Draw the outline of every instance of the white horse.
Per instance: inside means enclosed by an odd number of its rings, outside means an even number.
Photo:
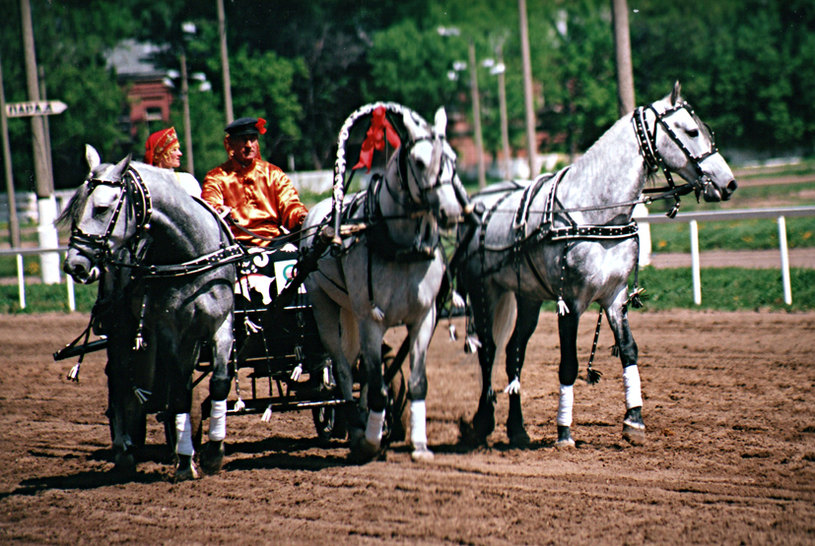
[[[645,428],[641,417],[642,401],[637,348],[626,317],[630,297],[626,285],[638,259],[637,224],[631,219],[634,206],[642,201],[646,179],[662,168],[672,188],[667,193],[673,196],[694,191],[709,201],[728,200],[737,186],[731,170],[716,148],[711,134],[681,97],[678,82],[671,94],[618,120],[575,164],[554,175],[543,175],[527,186],[504,182],[473,197],[473,206],[484,211],[482,225],[474,231],[458,230],[469,237],[459,252],[465,255],[460,272],[460,287],[468,294],[480,347],[478,353],[483,379],[479,406],[472,423],[475,440],[484,442],[495,426],[492,372],[496,349],[505,343],[514,323],[514,330],[506,348],[509,403],[507,433],[512,444],[528,443],[521,410],[520,377],[527,343],[536,328],[543,300],[558,300],[561,361],[559,367],[560,395],[557,422],[559,446],[574,446],[571,431],[575,382],[578,372],[576,340],[579,318],[592,302],[600,302],[612,329],[622,363],[626,410],[623,422],[623,434],[631,442],[643,441]],[[676,188],[669,173],[678,173],[688,185]]]
[[[386,329],[403,324],[408,327],[411,372],[408,387],[411,404],[410,434],[413,460],[429,460],[433,455],[427,446],[425,401],[427,390],[425,359],[436,321],[435,300],[445,273],[445,261],[440,244],[440,230],[451,225],[461,216],[466,197],[456,176],[456,156],[445,137],[447,119],[443,108],[436,112],[434,125],[430,126],[414,112],[401,106],[402,120],[409,137],[389,159],[384,177],[372,179],[367,190],[342,198],[342,224],[356,233],[343,239],[341,247],[324,254],[317,262],[317,269],[307,277],[306,283],[313,305],[321,339],[337,365],[337,381],[344,401],[352,402],[352,365],[360,356],[363,370],[361,382],[367,384],[367,400],[360,400],[360,405],[368,410],[367,423],[363,424],[362,412],[346,411],[353,457],[366,460],[376,456],[381,449],[387,394],[383,378],[381,348]],[[328,198],[311,209],[303,227],[304,233],[316,233],[321,224],[328,227],[328,217],[332,210],[332,201]],[[301,250],[307,251],[313,244],[313,235],[301,241]]]
[[[234,262],[242,257],[245,251],[235,243],[228,229],[209,206],[191,196],[176,183],[174,172],[125,159],[114,165],[102,163],[96,150],[87,145],[86,152],[90,172],[58,220],[72,225],[69,247],[63,267],[77,282],[91,283],[101,279],[114,282],[116,298],[109,327],[108,358],[109,415],[116,467],[131,472],[136,468],[134,453],[144,441],[144,416],[148,409],[166,410],[175,422],[176,480],[197,478],[191,426],[192,374],[203,342],[211,343],[213,353],[213,371],[210,381],[211,405],[209,439],[201,454],[201,464],[207,473],[219,472],[223,462],[226,427],[226,401],[230,386],[228,367],[233,341],[233,290],[236,274]]]

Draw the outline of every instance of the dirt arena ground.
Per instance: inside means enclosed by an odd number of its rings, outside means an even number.
[[[111,473],[103,354],[98,352],[86,358],[78,385],[64,378],[73,361],[53,362],[51,354],[83,330],[85,315],[0,316],[0,412],[4,430],[0,436],[0,542],[50,544],[107,543],[205,543],[338,544],[412,543],[431,544],[814,544],[815,533],[815,314],[677,312],[632,314],[631,323],[640,348],[648,443],[632,447],[621,439],[623,404],[620,365],[609,353],[611,333],[604,327],[596,366],[605,376],[595,387],[577,382],[573,450],[554,449],[557,390],[555,317],[547,313],[530,345],[522,384],[525,413],[532,444],[528,449],[509,449],[505,438],[506,395],[498,394],[498,426],[486,448],[471,449],[459,446],[459,419],[472,417],[479,387],[476,359],[448,340],[446,324],[439,325],[429,356],[428,434],[437,458],[432,464],[414,465],[404,444],[394,445],[385,460],[362,465],[348,464],[343,443],[318,444],[309,412],[276,413],[267,424],[257,415],[233,416],[228,424],[227,462],[222,473],[192,482],[173,483],[163,448],[162,430],[152,415],[148,423],[148,451],[135,479],[124,480]],[[585,317],[580,334],[581,363],[588,359],[595,314]],[[494,373],[497,391],[506,384],[501,362]]]

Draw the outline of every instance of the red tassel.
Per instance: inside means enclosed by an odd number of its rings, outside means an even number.
[[[352,170],[364,167],[366,168],[366,172],[370,172],[372,163],[374,150],[382,151],[385,147],[385,138],[394,149],[399,147],[401,143],[400,139],[395,130],[386,117],[386,110],[384,106],[380,106],[373,111],[370,128],[366,131],[366,137],[362,144],[358,163],[352,167]]]

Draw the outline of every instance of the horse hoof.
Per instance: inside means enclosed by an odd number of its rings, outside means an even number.
[[[645,443],[645,426],[642,420],[641,413],[641,407],[637,407],[627,410],[623,423],[623,438],[633,445],[640,445]]]
[[[558,438],[554,446],[559,449],[569,449],[575,447],[575,442],[571,436],[570,430],[570,426],[564,426],[558,425]]]
[[[116,456],[114,462],[114,467],[113,471],[124,476],[132,476],[136,474],[136,463],[134,455],[131,453],[123,453]]]
[[[174,479],[175,482],[179,482],[198,479],[200,475],[191,456],[187,456],[179,455],[179,462],[176,468]]]
[[[434,455],[432,451],[427,447],[427,444],[416,444],[411,454],[411,459],[415,462],[426,463],[434,461]]]
[[[511,447],[521,448],[528,447],[531,442],[531,440],[525,430],[521,429],[522,430],[509,434],[509,442]]]
[[[363,437],[356,445],[351,448],[350,459],[354,462],[362,464],[366,463],[378,458],[383,458],[384,450],[381,444],[377,445],[369,441]]]
[[[222,468],[225,455],[225,450],[223,441],[210,441],[203,447],[200,460],[201,469],[207,474],[217,474]]]

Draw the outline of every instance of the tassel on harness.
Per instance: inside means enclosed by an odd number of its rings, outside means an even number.
[[[597,384],[603,375],[599,370],[592,369],[592,364],[595,356],[599,335],[600,329],[602,322],[603,311],[601,307],[598,317],[590,356],[587,367],[586,382],[592,385]]]

